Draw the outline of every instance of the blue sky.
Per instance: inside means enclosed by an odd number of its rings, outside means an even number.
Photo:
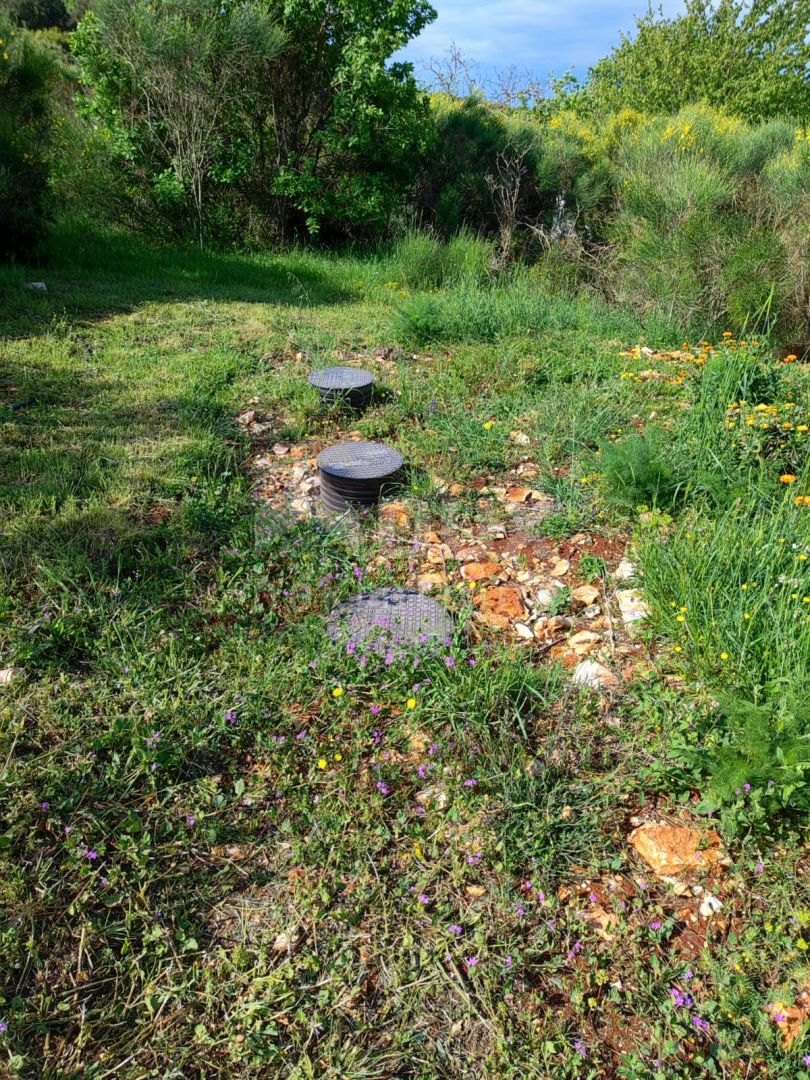
[[[559,75],[569,68],[582,77],[590,65],[609,52],[611,45],[618,41],[620,30],[632,31],[635,15],[646,11],[646,0],[488,0],[432,0],[439,17],[398,56],[414,63],[417,77],[425,78],[424,68],[431,58],[444,56],[453,41],[468,58],[478,62],[485,76],[511,65],[530,70],[544,80],[552,71]],[[669,16],[683,9],[680,0],[663,0],[664,12]]]

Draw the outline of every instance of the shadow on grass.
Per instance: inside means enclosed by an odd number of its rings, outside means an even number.
[[[55,318],[66,317],[81,323],[131,311],[143,303],[211,301],[301,308],[340,304],[352,298],[329,272],[326,257],[321,270],[312,254],[296,250],[277,256],[271,254],[247,255],[197,251],[189,248],[150,245],[142,238],[120,232],[96,232],[75,223],[62,223],[50,238],[45,266],[0,268],[0,326],[9,338],[29,337],[52,325]],[[25,290],[26,283],[42,279],[48,292]]]

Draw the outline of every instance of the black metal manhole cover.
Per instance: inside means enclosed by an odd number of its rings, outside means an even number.
[[[372,506],[379,501],[384,488],[392,488],[397,482],[404,460],[401,454],[393,448],[380,443],[370,442],[351,442],[338,444],[322,451],[317,460],[321,484],[321,495],[323,504],[328,510],[344,511],[352,507]]]
[[[308,382],[318,390],[323,401],[329,404],[347,404],[355,408],[364,408],[370,402],[374,378],[372,373],[362,369],[343,366],[338,366],[313,371],[308,376]]]
[[[327,633],[332,642],[345,643],[353,642],[358,647],[378,654],[412,652],[451,643],[455,629],[453,618],[437,601],[417,591],[388,588],[381,588],[365,594],[359,594],[337,605],[330,615],[327,624]]]

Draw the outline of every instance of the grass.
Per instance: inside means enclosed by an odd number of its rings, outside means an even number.
[[[652,339],[629,312],[489,284],[475,249],[440,258],[414,246],[372,256],[203,256],[63,227],[46,268],[2,270],[2,572],[0,666],[20,665],[26,676],[0,691],[0,1020],[0,1051],[11,1076],[592,1077],[806,1076],[807,1036],[785,1049],[763,1005],[794,999],[807,975],[802,931],[809,916],[795,797],[780,780],[778,794],[713,795],[734,861],[724,878],[722,918],[691,928],[671,887],[641,872],[625,840],[633,814],[703,812],[714,781],[695,749],[708,734],[733,757],[717,711],[737,721],[747,702],[764,705],[752,727],[787,724],[800,750],[807,733],[799,704],[774,718],[759,689],[768,678],[793,680],[805,661],[806,632],[780,594],[788,548],[772,559],[773,534],[803,525],[792,495],[756,471],[757,509],[717,504],[702,485],[672,518],[615,503],[601,455],[639,427],[661,425],[679,445],[717,447],[684,418],[702,383],[625,377],[625,345],[677,346],[678,334]],[[380,350],[381,398],[354,426],[366,436],[396,441],[412,467],[404,498],[417,535],[441,522],[463,532],[510,519],[481,489],[531,460],[556,512],[532,527],[554,553],[587,529],[582,579],[606,579],[601,543],[621,547],[634,536],[654,617],[643,648],[651,666],[615,700],[575,692],[563,667],[492,635],[461,637],[438,658],[364,666],[324,636],[325,614],[362,583],[400,582],[409,572],[410,542],[388,545],[376,530],[256,516],[249,465],[254,449],[236,416],[251,406],[269,418],[265,444],[335,438],[347,419],[321,410],[302,375],[339,352],[367,356]],[[404,304],[447,310],[417,347],[402,321]],[[725,587],[736,578],[758,582],[756,633],[742,630],[739,593]],[[486,316],[457,333],[457,312],[475,312],[477,295]],[[670,604],[688,607],[688,650]],[[758,447],[734,446],[746,478]],[[612,915],[608,933],[587,919],[594,908]],[[455,591],[451,604],[468,621],[470,596]],[[32,277],[47,281],[47,295],[21,288]],[[672,987],[691,994],[692,1008],[677,1006]],[[802,375],[788,370],[798,401]]]

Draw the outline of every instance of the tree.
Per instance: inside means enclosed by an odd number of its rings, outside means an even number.
[[[6,7],[12,17],[27,28],[33,30],[54,28],[61,30],[68,30],[75,24],[63,0],[6,0]]]
[[[237,140],[249,128],[274,60],[283,46],[283,37],[263,4],[212,0],[100,0],[80,23],[74,48],[85,76],[96,86],[102,112],[116,126],[123,124],[132,150],[170,171],[193,205],[200,248],[204,243],[205,200],[215,167],[223,162],[222,143],[230,137]]]
[[[48,220],[48,181],[52,155],[53,124],[58,112],[65,77],[58,51],[37,40],[35,35],[14,25],[6,15],[0,12],[0,223],[0,257],[28,256],[32,253],[45,232]]]
[[[810,113],[810,0],[687,0],[686,12],[671,19],[650,7],[645,15],[637,20],[635,37],[622,35],[620,44],[591,70],[586,95],[596,109],[615,111],[625,107],[656,113],[671,113],[688,104],[704,102],[753,120],[787,114],[804,120]]]
[[[169,165],[200,207],[199,178],[207,175],[262,215],[271,217],[281,233],[364,235],[384,228],[413,185],[419,163],[430,143],[433,128],[426,96],[417,87],[410,65],[388,61],[436,15],[426,0],[227,0],[99,0],[77,28],[74,47],[98,115],[154,184]],[[266,29],[246,41],[230,27],[248,14]],[[278,28],[284,43],[280,50],[270,28]],[[234,40],[245,50],[234,60]],[[254,41],[253,59],[246,45]]]

